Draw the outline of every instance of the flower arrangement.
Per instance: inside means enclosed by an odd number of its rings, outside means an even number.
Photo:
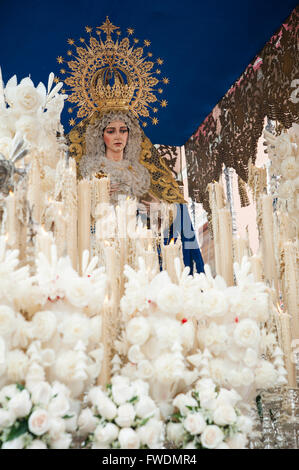
[[[192,449],[234,449],[245,448],[247,440],[247,436],[251,431],[252,427],[252,423],[251,419],[241,414],[240,410],[236,406],[241,398],[233,389],[229,391],[225,389],[217,387],[213,381],[207,377],[198,381],[193,389],[186,393],[177,395],[173,402],[176,410],[172,415],[167,425],[167,437],[177,448]]]
[[[140,380],[131,381],[126,377],[115,374],[105,392],[101,387],[93,387],[89,392],[87,396],[87,402],[91,405],[83,409],[78,419],[78,432],[80,436],[85,436],[85,441],[84,446],[94,449],[106,449],[110,448],[115,449],[157,449],[162,448],[164,440],[164,423],[161,421],[159,409],[155,403],[148,394],[149,388],[147,383]]]
[[[51,386],[48,382],[42,381],[34,385],[30,390],[19,384],[11,384],[4,387],[0,390],[0,445],[1,449],[67,449],[71,447],[72,437],[71,433],[76,428],[77,414],[70,398],[70,392],[63,384],[56,382]]]
[[[0,151],[7,159],[10,153],[13,139],[16,134],[22,135],[27,145],[31,151],[36,151],[43,154],[46,159],[45,163],[54,168],[57,162],[57,158],[53,160],[53,153],[59,149],[56,137],[56,130],[62,133],[63,129],[60,123],[60,117],[67,95],[59,93],[63,85],[63,82],[57,83],[53,88],[54,74],[50,72],[47,90],[42,82],[36,88],[30,77],[23,78],[18,85],[16,74],[9,79],[4,89],[0,88]],[[51,154],[46,158],[47,152]]]
[[[57,258],[56,248],[52,246],[52,258],[50,262],[40,253],[37,259],[37,271],[34,276],[30,275],[27,267],[18,269],[17,251],[6,251],[4,237],[0,237],[0,274],[5,290],[0,287],[0,387],[13,382],[27,383],[46,379],[50,382],[57,380],[67,385],[72,392],[73,397],[78,396],[94,383],[101,370],[103,351],[101,343],[101,310],[105,294],[106,277],[102,269],[96,269],[97,259],[93,258],[89,263],[88,255],[83,258],[83,277],[72,268],[69,258]]]

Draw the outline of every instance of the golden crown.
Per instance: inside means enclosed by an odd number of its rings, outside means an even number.
[[[133,38],[133,46],[130,42],[129,37],[118,39],[121,34],[118,27],[113,25],[107,17],[102,26],[96,28],[96,33],[99,37],[99,40],[92,36],[92,28],[87,26],[85,30],[90,35],[88,44],[84,37],[80,38],[81,46],[76,46],[74,39],[68,39],[68,44],[76,48],[76,55],[69,49],[67,54],[71,60],[66,60],[60,56],[56,59],[59,64],[67,63],[69,71],[61,68],[59,73],[70,75],[62,81],[71,88],[68,99],[75,107],[70,106],[68,110],[71,115],[77,107],[77,118],[87,118],[95,111],[100,112],[106,112],[110,110],[129,110],[137,117],[150,118],[153,124],[158,124],[158,119],[150,115],[151,110],[155,115],[158,111],[158,106],[167,107],[167,101],[158,99],[157,95],[163,94],[163,90],[160,85],[158,89],[153,89],[156,85],[169,83],[168,78],[158,79],[161,74],[160,66],[164,63],[160,57],[154,63],[151,52],[146,53],[149,60],[144,55],[143,47],[134,48],[134,44],[139,44],[139,39]],[[128,36],[132,36],[134,32],[132,28],[127,28]],[[150,47],[150,41],[144,39],[144,47]],[[72,117],[69,122],[72,126],[76,125],[76,120]],[[116,32],[117,37],[116,41],[112,41],[111,34]],[[103,31],[106,35],[106,41],[102,40],[101,35]],[[146,126],[148,122],[144,121],[141,125]],[[56,76],[56,82],[62,79]]]

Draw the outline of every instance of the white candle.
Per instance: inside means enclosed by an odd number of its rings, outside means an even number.
[[[262,224],[262,247],[264,270],[265,277],[272,286],[273,280],[277,293],[278,291],[278,279],[276,265],[276,261],[274,245],[273,217],[273,199],[271,195],[262,194],[259,200],[259,206],[261,206]]]
[[[78,241],[77,228],[77,215],[78,211],[77,190],[76,163],[74,159],[70,157],[69,162],[69,167],[65,171],[64,205],[64,210],[66,215],[67,231],[67,253],[70,258],[73,268],[77,270],[77,245]]]
[[[10,192],[6,199],[7,217],[7,235],[8,233],[7,241],[7,245],[12,249],[16,248],[17,238],[17,221],[16,216],[15,197],[14,193]]]
[[[29,176],[29,185],[28,198],[33,209],[32,216],[33,214],[33,219],[37,224],[41,224],[41,208],[42,210],[41,203],[43,198],[42,195],[41,182],[39,164],[38,160],[34,159],[31,166]]]
[[[262,282],[263,280],[263,271],[262,260],[261,255],[254,255],[250,257],[251,269],[252,272],[254,276],[255,282]]]
[[[178,243],[174,243],[174,240],[172,239],[169,245],[164,245],[163,250],[163,268],[166,269],[170,278],[173,283],[177,283],[178,281],[177,274],[176,274],[174,261],[176,257],[180,258],[179,252],[180,250],[180,244]]]
[[[67,222],[65,218],[62,213],[62,209],[59,209],[55,216],[55,240],[57,249],[57,253],[58,257],[61,257],[66,255],[66,242],[67,236],[66,232],[67,228]]]
[[[43,227],[39,227],[37,231],[36,239],[36,243],[37,253],[42,252],[50,262],[51,259],[51,247],[54,242],[53,236],[51,232],[46,232],[44,228]]]
[[[80,273],[82,269],[82,255],[84,250],[90,251],[90,227],[91,199],[90,182],[85,179],[78,182],[78,249]]]
[[[229,209],[223,208],[218,210],[219,222],[220,244],[220,250],[221,256],[220,261],[221,269],[221,273],[220,273],[225,280],[228,286],[232,286],[234,282],[233,275],[233,264],[232,241],[232,225],[231,214]]]

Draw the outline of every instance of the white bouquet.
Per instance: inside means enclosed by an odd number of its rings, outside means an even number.
[[[68,449],[72,441],[72,434],[66,431],[73,431],[76,427],[77,413],[72,410],[73,406],[69,398],[69,391],[65,386],[57,382],[51,386],[48,382],[40,382],[35,384],[30,391],[21,384],[13,384],[3,387],[0,391],[0,449]]]
[[[177,448],[192,449],[234,449],[245,448],[247,441],[247,435],[251,432],[252,426],[252,422],[250,418],[243,416],[236,406],[241,398],[234,390],[228,390],[217,387],[211,379],[201,379],[196,383],[195,388],[185,394],[180,394],[174,399],[173,404],[177,410],[171,417],[166,428],[168,441],[172,442]]]
[[[161,421],[159,409],[148,394],[148,384],[140,380],[131,381],[126,377],[117,375],[112,378],[111,384],[107,385],[107,390],[105,391],[100,387],[93,387],[89,392],[86,399],[91,406],[83,409],[78,419],[78,435],[86,437],[84,447],[90,447],[93,449],[107,449],[111,448],[134,449],[156,449],[163,448],[164,434],[164,423]]]

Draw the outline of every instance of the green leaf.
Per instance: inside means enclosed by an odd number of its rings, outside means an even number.
[[[20,391],[24,390],[25,388],[22,384],[18,383],[16,384],[16,388]]]
[[[29,431],[28,426],[28,422],[26,419],[22,419],[22,420],[15,422],[13,426],[11,428],[7,437],[6,441],[10,441],[16,438]]]
[[[182,418],[182,416],[180,412],[178,412],[173,414],[172,415],[172,419],[174,420],[178,420],[179,422]]]
[[[152,415],[142,420],[139,425],[142,426],[146,424],[154,415]]]
[[[70,419],[74,417],[74,415],[67,415],[67,414],[63,416],[62,419]]]
[[[135,396],[133,397],[129,400],[128,401],[129,403],[133,403],[133,404],[137,401],[139,400],[138,396]]]
[[[112,390],[112,384],[106,384],[106,388],[109,390]]]
[[[8,401],[12,400],[10,399],[12,398],[7,396],[4,398]]]

